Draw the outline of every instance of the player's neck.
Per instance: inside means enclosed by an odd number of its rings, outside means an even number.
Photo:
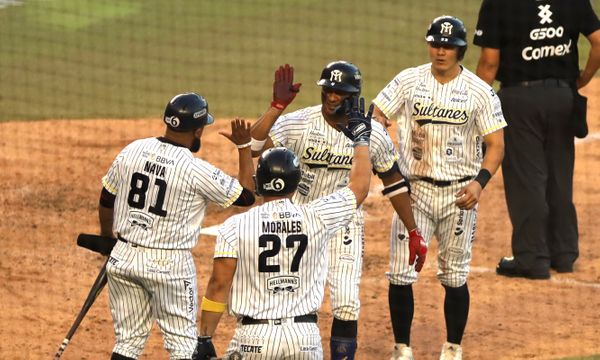
[[[462,72],[462,68],[458,62],[455,65],[447,69],[441,69],[432,65],[431,70],[432,74],[437,81],[442,84],[445,84],[451,81],[458,76]]]
[[[284,199],[291,199],[293,195],[294,194],[290,194],[286,196],[268,196],[270,195],[263,196],[263,203],[266,203],[272,201],[276,201]]]
[[[194,139],[193,135],[190,135],[190,133],[185,133],[175,132],[171,130],[167,129],[165,132],[164,137],[172,142],[173,142],[189,149],[190,148],[192,144]]]

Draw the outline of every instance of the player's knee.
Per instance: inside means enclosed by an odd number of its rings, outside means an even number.
[[[389,272],[386,274],[389,281],[392,285],[398,285],[400,286],[411,285],[416,282],[418,276],[415,270],[412,268],[402,272]]]
[[[354,305],[344,305],[333,308],[332,312],[334,317],[337,319],[345,321],[355,321],[359,319],[360,305],[358,304]]]
[[[135,345],[128,343],[123,343],[117,340],[117,342],[113,350],[113,355],[118,357],[111,357],[111,360],[128,360],[132,359],[134,360],[138,358],[143,351],[145,342],[141,342]]]
[[[460,273],[448,273],[438,274],[438,278],[442,285],[446,287],[453,288],[458,288],[466,284],[468,272]]]

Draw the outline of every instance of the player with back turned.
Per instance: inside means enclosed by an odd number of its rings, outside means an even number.
[[[253,155],[273,146],[284,146],[299,156],[302,175],[298,187],[293,196],[293,201],[298,204],[304,204],[331,193],[347,185],[354,149],[351,142],[339,129],[346,126],[348,119],[345,104],[360,95],[362,83],[361,73],[354,64],[343,61],[336,61],[329,64],[322,70],[320,79],[317,83],[321,88],[321,104],[301,109],[281,116],[284,110],[293,100],[301,84],[293,84],[293,68],[286,64],[276,69],[273,87],[273,101],[270,107],[252,127]],[[336,233],[336,238],[329,242],[328,278],[333,316],[330,345],[332,360],[344,359],[353,360],[357,345],[357,324],[360,310],[359,289],[363,257],[364,223],[362,209],[358,208],[352,221]],[[398,170],[396,152],[391,139],[381,124],[373,121],[369,152],[374,172],[382,179],[385,187],[383,191],[406,226],[405,243],[411,243],[414,255],[412,261],[419,271],[425,259],[426,247],[412,215],[408,193],[408,185]],[[420,256],[415,260],[417,251]]]
[[[363,98],[359,107],[356,97],[348,125],[343,131],[349,138],[354,151],[349,183],[336,191],[304,204],[294,204],[293,195],[301,179],[300,159],[286,147],[275,147],[264,151],[258,160],[256,172],[257,194],[264,196],[264,204],[227,220],[218,230],[213,270],[201,308],[200,344],[206,344],[205,351],[199,353],[201,360],[215,355],[210,339],[228,302],[230,312],[238,318],[238,324],[226,354],[226,359],[323,359],[320,334],[317,322],[317,312],[323,300],[326,272],[328,242],[335,240],[335,234],[352,220],[356,211],[368,194],[370,179],[369,139],[371,131],[371,110],[365,116]]]
[[[226,208],[231,205],[250,206],[254,201],[253,168],[250,147],[250,127],[244,120],[236,119],[231,122],[232,133],[221,133],[238,146],[239,152],[239,182],[207,162],[193,156],[200,148],[200,140],[204,127],[214,121],[209,113],[207,100],[193,92],[175,96],[166,106],[163,119],[166,125],[165,136],[136,140],[124,148],[116,158],[102,181],[103,186],[99,208],[101,235],[118,239],[111,253],[106,267],[111,311],[116,337],[111,360],[135,360],[142,352],[155,318],[156,319],[171,359],[196,359],[193,354],[197,344],[197,290],[196,271],[191,249],[196,245],[205,211],[210,201]]]
[[[460,345],[467,321],[470,298],[467,283],[477,216],[477,205],[483,188],[499,166],[503,156],[503,127],[507,126],[502,114],[500,102],[492,88],[460,64],[467,47],[465,26],[459,19],[449,16],[442,16],[432,20],[425,37],[431,62],[401,71],[375,98],[374,117],[387,124],[389,119],[398,118],[399,170],[409,179],[414,197],[413,212],[428,244],[434,234],[439,242],[437,276],[445,290],[444,310],[447,332],[446,343],[442,346],[441,360],[461,359],[462,349]],[[411,254],[403,240],[406,229],[394,214],[391,235],[391,252],[389,278],[389,298],[390,312],[396,345],[392,356],[394,360],[409,360],[413,358],[410,342],[410,332],[414,309],[412,284],[417,280],[417,274],[409,264]],[[484,155],[483,142],[487,148]]]

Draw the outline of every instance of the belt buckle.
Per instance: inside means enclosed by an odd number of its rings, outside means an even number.
[[[282,323],[282,319],[274,319],[273,322],[274,325],[281,325]]]

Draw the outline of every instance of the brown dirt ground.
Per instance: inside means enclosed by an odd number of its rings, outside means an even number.
[[[62,120],[34,122],[10,122],[0,124],[0,164],[2,169],[0,203],[3,216],[0,225],[0,359],[50,359],[57,349],[77,314],[103,261],[102,257],[76,246],[77,233],[98,231],[96,210],[101,178],[116,154],[133,139],[162,134],[162,125],[158,119],[131,120]],[[579,213],[581,254],[574,274],[554,274],[551,281],[538,281],[507,279],[495,275],[494,269],[499,257],[510,254],[510,223],[507,216],[500,172],[489,184],[482,197],[470,279],[471,310],[464,341],[465,359],[552,359],[570,355],[600,354],[600,240],[595,232],[600,205],[600,141],[590,141],[578,145],[575,180],[575,202]],[[365,260],[361,292],[362,308],[357,359],[387,359],[391,353],[393,342],[387,303],[387,284],[384,274],[388,265],[388,235],[392,208],[379,193],[379,180],[374,179],[371,194],[365,205],[367,215]],[[416,311],[413,325],[412,344],[417,359],[436,359],[445,335],[443,316],[443,290],[435,277],[435,256],[431,254],[415,289]],[[109,359],[115,339],[105,289],[84,320],[64,354],[63,359]],[[235,149],[216,132],[228,125],[226,120],[206,129],[200,156],[231,174],[236,173]],[[201,295],[208,280],[214,242],[214,238],[203,235],[193,252],[196,258]],[[160,334],[155,326],[141,359],[168,359]],[[598,91],[589,86],[586,92],[590,100],[590,132],[600,132]],[[234,321],[227,316],[220,326],[215,341],[218,352],[222,353],[231,337]],[[331,316],[327,296],[320,319],[324,348],[328,349]],[[209,209],[204,226],[217,225],[237,210],[222,210],[214,206]],[[435,242],[429,253],[436,254]],[[595,89],[600,89],[600,81],[595,81]]]

